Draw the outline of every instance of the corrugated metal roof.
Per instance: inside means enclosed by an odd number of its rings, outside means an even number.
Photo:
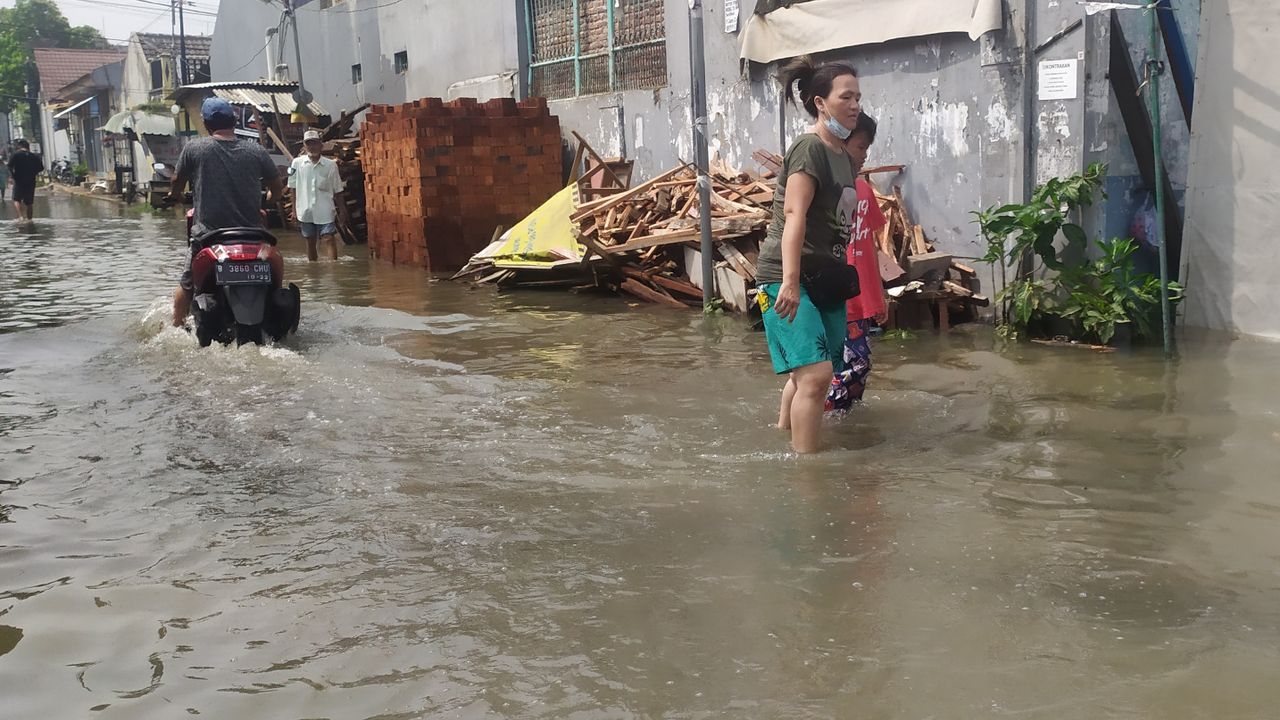
[[[183,86],[174,95],[180,101],[193,92],[209,92],[235,105],[253,107],[262,112],[275,112],[278,105],[280,113],[288,113],[293,111],[298,103],[292,98],[298,84],[293,82],[261,81],[230,81],[195,84]],[[314,99],[308,106],[311,113],[318,116],[329,114]]]

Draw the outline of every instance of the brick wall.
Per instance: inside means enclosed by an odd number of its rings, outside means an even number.
[[[481,104],[467,97],[445,103],[440,98],[428,98],[404,105],[372,107],[361,129],[370,253],[375,257],[398,264],[412,264],[436,273],[460,269],[474,253],[488,245],[496,225],[512,226],[562,187],[561,143],[558,119],[550,114],[543,97],[520,102],[505,97]]]

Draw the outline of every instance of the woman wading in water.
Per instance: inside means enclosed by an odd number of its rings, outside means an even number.
[[[795,103],[795,94],[815,121],[809,130],[795,139],[785,155],[772,208],[772,221],[760,252],[757,269],[758,299],[763,315],[767,341],[775,373],[789,375],[781,396],[778,427],[790,430],[793,449],[801,454],[818,451],[825,398],[832,382],[833,368],[840,365],[846,333],[846,301],[857,293],[856,271],[846,264],[846,248],[856,208],[855,177],[844,144],[856,126],[860,112],[861,91],[854,67],[843,63],[816,64],[806,56],[788,63],[778,75],[788,101]]]

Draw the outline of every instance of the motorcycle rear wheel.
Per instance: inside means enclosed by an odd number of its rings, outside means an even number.
[[[250,342],[263,346],[263,331],[261,325],[254,325],[236,324],[235,333],[236,343],[237,347]]]

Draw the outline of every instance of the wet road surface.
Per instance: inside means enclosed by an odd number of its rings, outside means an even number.
[[[168,296],[182,261],[179,222],[58,195],[39,201],[34,229],[0,224],[0,710],[3,718],[277,718],[1266,718],[1280,716],[1280,397],[1276,345],[1193,337],[1170,368],[1156,354],[1020,348],[997,352],[986,329],[881,343],[867,405],[827,429],[834,449],[812,459],[787,456],[784,437],[769,428],[777,398],[762,340],[741,322],[557,293],[493,294],[356,258],[308,265],[295,238],[283,241],[289,275],[304,289],[302,332],[282,347],[199,350],[189,335],[166,327]]]

